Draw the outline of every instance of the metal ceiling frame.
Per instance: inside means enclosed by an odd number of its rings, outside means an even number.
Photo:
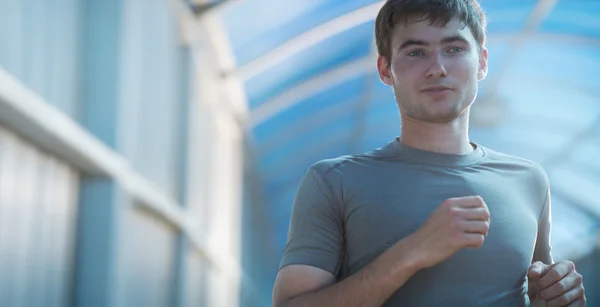
[[[354,77],[362,72],[368,72],[376,69],[374,60],[369,62],[371,56],[344,64],[319,76],[315,77],[285,91],[276,97],[264,103],[251,112],[249,127],[255,127],[275,116],[280,112],[291,107],[303,98],[344,81],[344,75],[349,76],[345,79]],[[358,21],[366,22],[365,18],[369,16],[376,16],[375,8],[379,7],[382,3],[376,3],[357,10],[317,27],[312,30],[300,35],[245,66],[240,67],[237,71],[243,76],[245,71],[253,71],[252,75],[262,72],[294,54],[327,38],[356,26]],[[514,59],[518,50],[528,38],[535,33],[541,23],[553,9],[558,0],[540,0],[532,12],[527,22],[524,33],[519,35],[492,35],[488,36],[509,40],[514,40],[512,44],[517,46],[516,51],[510,53],[502,60],[503,64],[498,72],[489,76],[492,89],[497,87],[510,64]],[[554,34],[536,34],[536,37],[551,39],[555,40],[556,38],[573,43],[585,43],[600,44],[597,39]]]
[[[318,26],[299,35],[251,62],[236,69],[224,72],[224,79],[237,77],[245,81],[267,71],[299,52],[374,18],[382,2],[367,6]],[[335,133],[322,139],[285,159],[298,164],[310,163],[309,159],[314,153],[331,149],[356,141],[366,129],[360,124],[366,115],[359,111],[371,102],[368,85],[365,93],[356,104],[344,109],[344,103],[335,105],[303,119],[292,123],[266,140],[265,144],[260,149],[259,155],[265,154],[276,148],[278,142],[293,138],[309,129],[315,129],[331,120],[331,116],[342,117],[354,113],[357,117],[356,125],[349,134]],[[339,66],[320,75],[288,89],[250,112],[249,129],[255,128],[314,94],[320,92],[363,74],[374,72],[376,67],[371,54],[368,56]],[[539,27],[558,2],[558,0],[539,0],[527,21],[524,31],[515,36],[514,33],[489,36],[512,41],[513,50],[504,54],[499,70],[488,76],[490,92],[496,92],[508,69],[514,61],[522,47],[531,36],[538,38],[569,43],[600,45],[600,39],[557,34],[549,34],[536,32]],[[283,185],[277,185],[282,189],[275,192],[288,191],[286,186],[295,181],[288,176],[283,177],[277,176],[280,182],[283,179]],[[553,193],[559,195],[578,207],[585,210],[585,207],[561,193],[560,189],[554,189]],[[260,170],[263,176],[275,169],[283,169],[281,162],[277,162],[272,166]],[[375,129],[387,129],[392,120],[376,124]],[[575,136],[572,142],[580,141],[583,136]],[[547,162],[550,169],[555,162]],[[565,146],[564,150],[569,150],[571,146]]]
[[[320,152],[356,142],[365,131],[365,126],[361,124],[366,117],[366,112],[359,112],[371,102],[370,95],[371,83],[367,83],[365,94],[361,96],[356,104],[350,104],[354,99],[347,101],[348,103],[337,104],[299,121],[296,121],[267,139],[265,143],[260,149],[259,155],[265,154],[276,148],[278,142],[293,138],[309,129],[315,129],[331,120],[333,115],[337,118],[353,114],[357,117],[356,124],[349,134],[335,133],[322,139],[287,157],[285,161],[293,161],[297,165],[310,163],[309,158],[316,152]],[[370,20],[375,17],[383,1],[347,14],[303,33],[247,64],[232,71],[225,71],[224,78],[231,78],[236,76],[243,80],[247,80],[269,70],[294,55],[329,38]],[[321,75],[305,81],[298,85],[287,89],[277,96],[250,112],[249,129],[254,128],[262,124],[310,96],[333,87],[362,74],[369,74],[377,70],[372,54],[349,63],[345,63]],[[533,36],[541,40],[561,41],[571,44],[588,44],[600,46],[600,40],[594,38],[542,33],[536,31],[558,2],[558,0],[539,0],[527,20],[525,28],[522,32],[496,35],[490,34],[489,38],[501,39],[511,41],[512,50],[504,54],[498,70],[489,76],[489,92],[496,92],[508,69],[514,61],[523,45]],[[291,176],[277,177],[278,181],[284,182],[272,196],[288,191],[287,185],[297,182]],[[558,189],[554,189],[553,193],[568,200],[568,202],[589,213],[577,200],[572,200]],[[264,177],[273,170],[286,168],[280,161],[260,171]],[[370,129],[388,129],[391,120],[378,124]],[[578,135],[572,139],[575,143],[584,137]],[[555,163],[546,161],[551,169]],[[565,150],[569,150],[571,146],[565,146]],[[373,82],[370,77],[366,82]],[[344,104],[351,106],[345,109]]]
[[[318,112],[307,117],[302,118],[302,120],[290,122],[290,123],[281,129],[277,130],[273,136],[267,138],[265,142],[258,146],[259,150],[258,155],[264,155],[276,149],[280,143],[290,140],[296,137],[300,134],[317,129],[328,122],[339,119],[356,111],[356,99],[349,99],[325,108],[323,108]]]
[[[315,77],[285,91],[281,94],[251,111],[250,118],[250,128],[255,127],[275,116],[280,112],[291,107],[303,98],[319,91],[336,85],[343,81],[345,73],[349,79],[361,73],[360,68],[365,72],[376,70],[375,61],[369,62],[369,59],[376,57],[376,53],[350,63],[344,64],[319,76]],[[374,9],[380,7],[380,2],[359,9],[326,23],[300,35],[252,62],[238,69],[238,72],[253,71],[253,75],[264,71],[298,52],[322,41],[329,37],[356,26],[358,21],[366,22],[365,18],[369,16],[375,17],[377,13]],[[518,51],[528,38],[533,35],[543,21],[556,5],[559,0],[539,0],[527,21],[524,33],[517,35],[492,35],[488,37],[500,37],[507,40],[512,40],[511,45],[516,46],[515,51],[510,53],[502,60],[503,64],[498,72],[489,76],[492,90],[490,92],[494,92]],[[574,39],[565,35],[535,35],[539,37],[552,36],[575,42],[588,41],[600,42],[590,38]],[[363,65],[358,63],[364,61]],[[256,70],[251,69],[256,66]]]
[[[511,47],[511,52],[507,52],[501,60],[502,65],[499,65],[499,70],[488,76],[492,95],[497,92],[497,90],[502,79],[526,42],[531,36],[535,34],[542,23],[556,5],[559,0],[539,0],[530,15],[526,22],[524,29],[513,36],[512,41],[509,43]]]
[[[271,151],[276,150],[280,143],[294,138],[301,134],[318,129],[323,125],[327,123],[350,115],[360,110],[360,102],[356,98],[352,98],[330,106],[326,108],[322,108],[319,112],[311,114],[311,116],[304,117],[300,120],[291,122],[283,128],[276,131],[272,136],[268,138],[259,146],[257,146],[259,150],[258,155],[264,155]],[[393,97],[390,93],[389,99],[393,99]],[[379,99],[372,103],[379,103]]]
[[[207,0],[198,1],[193,1],[187,1],[187,2],[191,11],[193,12],[195,16],[200,17],[206,14],[212,13],[213,14],[218,10],[222,11],[225,5],[232,5],[230,4],[236,0],[205,1]]]
[[[261,125],[281,112],[286,110],[310,96],[340,84],[361,74],[370,74],[376,72],[376,62],[371,53],[370,55],[358,59],[351,62],[345,63],[335,68],[288,89],[272,99],[264,103],[255,109],[250,111],[250,117],[249,122],[251,128]],[[600,48],[600,39],[585,37],[571,36],[559,34],[554,34],[536,33],[534,37],[539,40],[557,42],[563,42],[566,44],[588,45]],[[497,41],[510,41],[513,36],[512,32],[503,34],[493,35],[488,36],[488,41],[492,40]],[[306,125],[310,124],[309,120]]]
[[[336,133],[331,135],[330,135],[309,146],[304,147],[303,150],[286,157],[286,161],[301,161],[296,163],[299,164],[306,165],[317,162],[310,158],[314,156],[317,153],[323,152],[330,148],[341,147],[348,143],[351,139],[350,135],[343,133]],[[384,131],[388,129],[397,128],[397,122],[393,120],[387,120],[379,123],[371,129]],[[280,170],[278,173],[281,174],[281,169],[285,169],[284,160],[268,167],[267,172],[263,169],[263,173],[273,173],[273,170]],[[284,180],[284,184],[277,186],[282,190],[287,188],[286,185],[291,184],[297,184],[297,181],[291,180]],[[280,176],[277,178],[297,178],[293,176]],[[281,192],[276,191],[270,194],[271,196],[279,194]],[[296,175],[301,176],[303,172],[300,172]],[[274,181],[280,181],[279,179]]]
[[[245,80],[264,72],[299,52],[338,34],[371,20],[375,18],[384,1],[381,1],[376,3],[365,6],[318,26],[291,39],[280,46],[266,53],[262,56],[247,64],[238,68],[232,72],[225,73],[225,78],[230,78],[236,76]],[[274,99],[265,103],[251,113],[250,127],[255,127],[260,123],[265,121],[284,108],[289,103],[282,103],[282,100],[289,99],[297,96],[289,93],[297,93],[301,89],[290,89]],[[527,32],[523,35],[519,35],[518,43],[522,43],[539,25],[543,19],[554,6],[558,0],[540,0],[537,5],[528,21]],[[364,64],[370,68],[375,68],[375,61]],[[297,87],[306,86],[309,91],[312,87],[306,85],[312,80],[310,80]],[[513,56],[509,56],[507,61],[511,60]],[[376,52],[370,56],[376,57]],[[323,80],[317,80],[319,83]]]
[[[366,77],[364,83],[364,88],[356,107],[355,118],[356,116],[355,123],[353,130],[349,133],[351,134],[350,141],[347,151],[351,153],[359,151],[360,140],[362,139],[366,130],[366,121],[369,107],[372,103],[372,97],[374,94],[374,82],[380,82],[374,78],[370,78]],[[370,48],[370,53],[369,57],[375,59],[378,57],[378,51],[375,40],[374,38]],[[376,66],[374,62],[372,66]]]
[[[597,135],[600,130],[600,115],[599,113],[595,120],[585,129],[584,129],[571,139],[572,140],[559,151],[545,160],[542,164],[546,167],[548,173],[552,173],[552,169],[561,168],[569,159],[573,154],[574,150],[586,139],[591,139],[598,136]],[[576,206],[588,214],[593,214],[598,219],[600,219],[600,208],[594,211],[591,207],[582,200],[573,196],[559,186],[553,189],[553,193],[559,194],[570,203]]]
[[[324,119],[326,116],[320,114],[325,112],[329,114],[337,110],[343,108],[339,107],[333,108],[333,107],[306,118],[300,122],[294,125],[292,130],[285,130],[282,132],[286,137],[285,139],[290,139],[296,136],[290,132],[303,132],[308,129],[313,130],[319,128],[315,124],[315,121],[311,120],[312,117],[316,117],[319,119],[316,123],[327,123]],[[313,156],[313,153],[318,151],[314,148],[319,148],[318,146],[314,146],[306,146],[306,150],[302,151],[306,155],[294,155],[287,158],[288,161],[296,161],[304,159],[307,156]],[[336,141],[341,139],[348,140],[349,138],[340,137],[336,133],[336,135],[325,138],[322,143],[331,145]],[[564,84],[563,80],[556,80],[547,76],[540,77],[542,83],[549,84]],[[585,135],[589,135],[588,130],[596,128],[600,123],[595,122],[581,133]],[[598,92],[590,92],[587,88],[582,91],[590,94],[592,96],[600,96],[600,88],[597,89]],[[576,144],[579,142],[579,135],[572,141]],[[262,169],[261,172],[266,173],[273,167],[273,165],[266,170]],[[273,151],[277,146],[272,143],[270,148]],[[544,161],[544,164],[548,163],[552,164],[552,160]],[[580,84],[574,84],[570,87],[581,86]],[[348,110],[356,111],[356,108],[348,108]],[[261,154],[266,154],[266,151],[261,150]],[[596,121],[600,122],[600,113],[599,117]],[[278,139],[283,139],[281,136],[277,136]],[[284,166],[278,166],[275,168],[281,168]],[[537,81],[540,81],[539,77]],[[322,144],[320,142],[316,144]]]
[[[292,107],[296,103],[306,97],[322,91],[344,82],[350,79],[361,75],[368,71],[375,69],[375,61],[370,55],[341,65],[335,68],[325,72],[283,92],[250,112],[250,126],[253,128],[267,121],[281,112]]]
[[[224,0],[214,5],[205,6],[206,10],[196,10],[183,0],[168,0],[180,23],[180,33],[183,43],[187,44],[192,50],[206,48],[205,43],[215,50],[217,72],[234,68],[236,64],[227,34],[221,23],[220,12],[236,2],[235,0]],[[224,113],[229,114],[242,135],[244,155],[244,165],[243,176],[253,172],[252,166],[256,164],[248,162],[253,159],[251,142],[249,140],[246,125],[249,114],[247,99],[241,79],[233,77],[221,81],[230,97],[226,103],[220,103],[218,107],[224,109]],[[220,265],[219,269],[230,278],[239,278],[239,291],[249,291],[262,303],[267,301],[255,281],[247,273],[243,265],[231,256],[218,257],[213,251],[208,250]],[[201,238],[197,235],[190,238],[196,246]],[[204,28],[207,40],[198,39],[201,35]],[[262,178],[256,175],[253,182],[260,183]],[[252,211],[259,214],[258,210]]]
[[[274,164],[270,165],[266,168],[262,169],[263,174],[267,173],[271,173],[275,170],[281,170],[286,168],[285,164],[289,161],[308,161],[318,153],[325,151],[328,148],[333,148],[343,144],[347,144],[352,137],[352,135],[344,131],[342,132],[334,133],[322,138],[308,146],[304,146],[301,150],[294,153],[286,157],[285,160],[275,162]],[[371,129],[384,131],[388,128],[398,128],[396,119],[389,119],[380,122],[375,126],[369,127]]]
[[[247,80],[273,67],[301,51],[306,49],[316,44],[359,25],[373,20],[385,1],[379,1],[379,2],[365,6],[317,26],[289,40],[283,44],[265,53],[251,62],[231,71],[224,71],[224,77],[229,78],[235,76],[243,80]]]
[[[235,75],[244,80],[247,80],[275,66],[293,55],[314,45],[349,29],[374,19],[385,1],[379,1],[355,10],[317,26],[312,29],[302,33],[250,62],[236,69],[224,72],[224,77],[228,78]],[[514,43],[519,44],[528,38],[528,36],[534,33],[556,5],[559,0],[539,0],[527,21],[524,31],[516,38]],[[225,6],[228,6],[235,1],[229,0],[223,5],[218,6],[214,9],[221,12]],[[506,61],[510,61],[510,56]]]

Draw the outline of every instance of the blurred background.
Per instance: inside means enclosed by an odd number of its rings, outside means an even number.
[[[44,306],[109,307],[270,306],[271,291],[285,244],[291,206],[300,179],[308,167],[320,159],[367,151],[387,143],[399,134],[399,116],[392,92],[377,79],[372,22],[383,2],[371,0],[32,0],[0,0],[0,307]],[[489,77],[480,84],[480,93],[472,112],[471,139],[491,148],[541,163],[551,178],[553,209],[552,241],[555,260],[573,260],[584,277],[589,306],[600,306],[600,0],[482,0],[489,17]]]

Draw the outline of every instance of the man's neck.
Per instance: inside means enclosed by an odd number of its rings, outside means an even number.
[[[465,154],[473,151],[473,147],[469,141],[468,132],[468,121],[469,113],[468,110],[453,121],[446,123],[431,123],[419,121],[402,116],[402,121],[401,134],[399,141],[408,146],[427,151],[449,154]]]

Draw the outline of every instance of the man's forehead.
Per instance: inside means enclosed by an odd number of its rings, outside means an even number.
[[[444,24],[438,22],[434,23],[429,19],[418,18],[411,18],[404,23],[400,23],[394,27],[393,36],[394,41],[410,39],[416,39],[434,42],[439,41],[446,37],[459,35],[468,40],[474,40],[468,27],[459,20],[453,19]]]

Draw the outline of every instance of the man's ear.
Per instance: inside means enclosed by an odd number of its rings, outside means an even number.
[[[391,72],[390,65],[386,59],[383,56],[379,55],[377,61],[377,67],[380,79],[383,83],[389,86],[393,86],[393,78]]]
[[[483,46],[479,56],[478,79],[480,81],[486,78],[488,71],[488,52],[487,48],[484,47]]]

